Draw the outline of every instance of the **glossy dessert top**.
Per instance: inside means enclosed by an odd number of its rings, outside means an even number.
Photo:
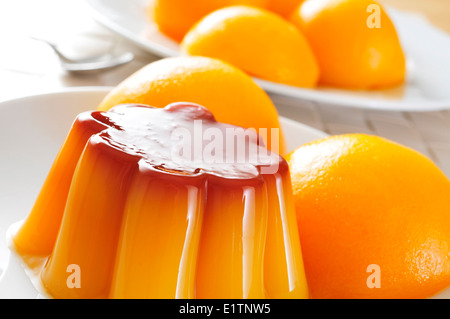
[[[284,160],[277,154],[266,149],[263,140],[255,130],[243,128],[217,122],[211,112],[199,105],[190,103],[175,103],[161,109],[137,104],[125,104],[117,106],[107,112],[91,112],[90,116],[105,125],[106,129],[91,138],[92,142],[105,143],[130,155],[140,157],[139,164],[148,168],[178,175],[199,175],[204,173],[230,179],[245,179],[254,178],[261,174],[272,174],[277,172]]]

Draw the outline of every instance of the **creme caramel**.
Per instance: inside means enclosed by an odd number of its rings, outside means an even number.
[[[282,157],[267,150],[258,137],[234,126],[216,122],[209,110],[195,104],[177,103],[161,109],[138,105],[120,105],[107,112],[86,112],[77,117],[55,161],[30,214],[13,237],[14,248],[20,255],[47,258],[40,272],[42,284],[50,296],[57,298],[306,298],[308,294],[293,203],[288,165]],[[229,141],[228,131],[233,129],[237,132],[233,138],[244,142],[243,154],[234,154],[240,146]],[[68,283],[71,269],[79,272],[78,285]],[[198,143],[198,136],[216,145]]]

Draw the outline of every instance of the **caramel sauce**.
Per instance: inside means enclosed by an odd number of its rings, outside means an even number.
[[[263,166],[278,165],[281,160],[278,155],[267,150],[257,132],[222,123],[218,123],[207,109],[199,105],[184,103],[175,103],[163,109],[154,108],[150,112],[148,106],[130,105],[121,105],[116,107],[110,112],[92,112],[92,117],[107,126],[99,135],[103,141],[127,154],[137,156],[152,168],[174,173],[194,175],[205,173],[217,175],[226,178],[252,178],[259,175],[259,167]],[[175,154],[177,147],[185,150],[187,154]],[[206,150],[213,144],[212,153]],[[231,159],[230,154],[234,155]]]

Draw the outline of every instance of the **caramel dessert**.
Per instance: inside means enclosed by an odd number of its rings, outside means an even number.
[[[132,104],[120,105],[106,112],[95,111],[82,113],[76,119],[50,171],[32,210],[12,238],[13,248],[26,262],[40,257],[44,262],[37,272],[46,294],[55,298],[308,298],[287,162],[278,154],[268,151],[256,135],[247,134],[242,128],[217,122],[207,109],[198,105],[186,103],[176,103],[161,109]],[[203,134],[208,131],[225,137],[227,129],[240,129],[235,137],[240,138],[245,133],[245,149],[257,150],[259,161],[212,161],[176,155],[179,147],[184,148],[183,153],[204,154],[206,146],[193,139],[190,144],[173,137],[189,131],[194,137],[199,123]],[[217,147],[213,153],[224,158],[237,148],[224,140],[222,152]],[[78,284],[70,285],[70,277],[75,270],[79,272]]]

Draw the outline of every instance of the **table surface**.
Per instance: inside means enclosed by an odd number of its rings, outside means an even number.
[[[427,18],[431,23],[450,34],[450,0],[380,0],[380,3],[391,6],[404,11],[411,12],[416,12],[421,14]]]
[[[43,35],[61,41],[83,35],[94,35],[98,37],[110,37],[114,35],[97,23],[87,14],[79,0],[16,0],[0,2],[0,39],[2,43],[0,53],[0,101],[27,95],[57,90],[65,87],[82,86],[114,86],[139,68],[159,58],[142,51],[125,40],[119,39],[119,46],[135,52],[136,56],[135,60],[126,65],[107,72],[78,76],[67,74],[61,70],[57,57],[46,45],[30,39],[28,35]],[[418,113],[406,112],[393,112],[332,107],[279,96],[271,95],[280,114],[324,131],[329,134],[358,133],[376,134],[413,148],[423,153],[433,160],[450,178],[450,111]],[[403,10],[420,13],[429,19],[433,24],[450,33],[450,0],[383,0],[383,4],[391,5]]]

